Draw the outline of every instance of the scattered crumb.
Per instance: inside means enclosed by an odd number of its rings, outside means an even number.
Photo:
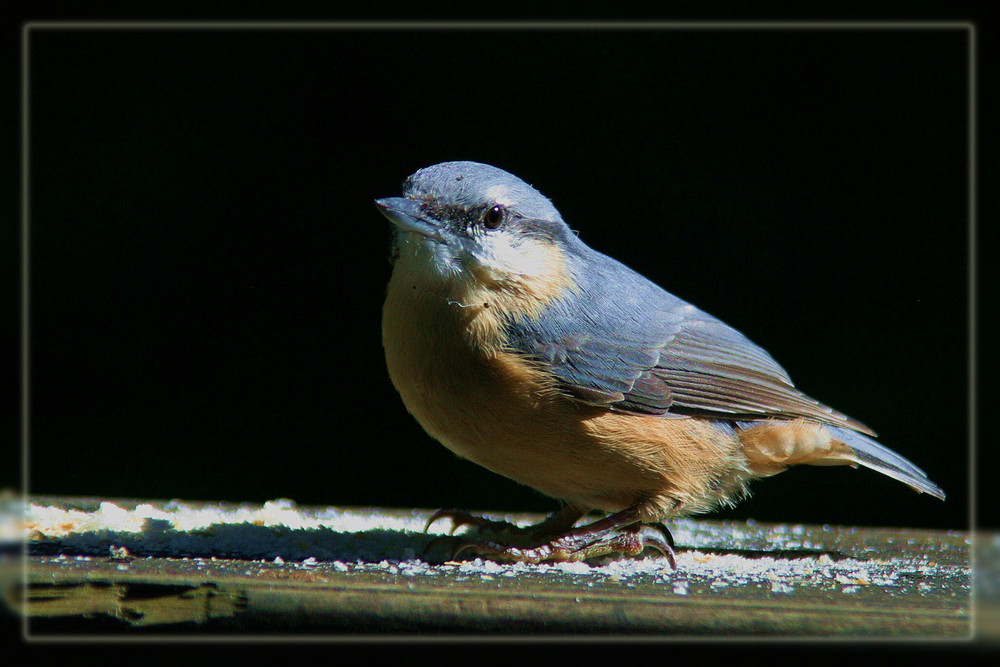
[[[599,581],[627,588],[643,580],[662,584],[665,595],[721,595],[740,587],[751,587],[762,595],[790,596],[808,587],[854,595],[872,589],[931,591],[930,581],[968,575],[959,568],[938,566],[927,558],[905,561],[892,558],[874,561],[822,553],[832,527],[761,526],[751,521],[743,523],[671,521],[671,529],[678,547],[676,571],[662,558],[611,561],[598,566],[581,562],[530,565],[498,563],[481,559],[434,564],[419,559],[428,543],[451,528],[445,521],[425,534],[424,527],[430,512],[329,508],[300,508],[292,500],[280,499],[257,505],[193,504],[175,500],[161,506],[145,503],[128,509],[107,501],[91,512],[32,503],[23,508],[18,524],[30,548],[67,559],[112,558],[125,568],[136,559],[153,556],[197,559],[198,563],[227,559],[257,561],[247,572],[253,577],[267,569],[290,568],[331,574],[373,570],[392,577],[445,576],[500,585],[524,575],[572,578],[590,586]],[[802,551],[802,555],[767,557],[768,551]],[[736,540],[746,552],[725,552]]]

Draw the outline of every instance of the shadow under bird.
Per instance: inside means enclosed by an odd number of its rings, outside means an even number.
[[[433,515],[476,527],[470,535],[451,539],[452,558],[462,551],[498,560],[531,562],[577,560],[660,551],[673,562],[673,543],[662,521],[731,505],[746,495],[749,481],[774,475],[795,464],[865,466],[942,500],[946,496],[916,465],[875,441],[869,427],[801,393],[771,355],[730,326],[671,294],[619,262],[584,245],[545,196],[512,174],[485,164],[459,160],[421,169],[405,180],[402,197],[382,198],[375,204],[394,225],[393,268],[383,312],[382,337],[389,374],[407,409],[429,434],[459,456],[564,502],[562,509],[537,526],[522,528],[450,510]],[[578,527],[581,518],[594,509],[608,515]]]

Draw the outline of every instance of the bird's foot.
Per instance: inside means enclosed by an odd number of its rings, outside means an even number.
[[[672,567],[676,569],[673,539],[666,527],[661,523],[644,525],[637,521],[631,508],[577,528],[572,526],[583,513],[575,510],[565,509],[534,526],[519,527],[507,522],[489,520],[461,511],[448,510],[436,512],[427,525],[443,517],[451,518],[454,524],[452,532],[460,526],[471,525],[474,529],[460,536],[442,536],[432,541],[425,550],[425,558],[448,560],[480,557],[503,562],[522,562],[531,563],[581,561],[597,562],[620,557],[636,558],[657,553],[668,559]],[[653,528],[660,532],[654,534],[644,532],[643,528]]]
[[[497,533],[518,532],[526,530],[506,521],[492,520],[463,510],[451,509],[441,509],[432,514],[425,525],[424,532],[428,531],[433,523],[445,518],[450,519],[452,524],[449,535],[453,535],[457,529],[463,526],[471,526],[478,531],[488,531]]]
[[[538,524],[522,527],[509,522],[487,519],[464,510],[450,509],[439,510],[430,517],[425,525],[425,532],[437,521],[444,518],[450,519],[453,524],[448,535],[453,535],[457,529],[463,526],[471,526],[474,532],[483,539],[489,541],[508,541],[513,540],[518,543],[528,543],[564,532],[570,528],[583,516],[584,512],[567,505]]]

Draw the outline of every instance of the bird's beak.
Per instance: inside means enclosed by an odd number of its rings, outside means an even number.
[[[434,240],[441,242],[445,241],[436,222],[422,214],[417,203],[409,199],[396,197],[389,197],[375,200],[375,204],[383,215],[401,230],[407,232],[413,232]]]

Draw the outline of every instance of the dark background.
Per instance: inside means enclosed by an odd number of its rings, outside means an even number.
[[[789,522],[966,529],[969,515],[969,216],[968,33],[961,29],[835,29],[435,30],[66,30],[41,27],[30,31],[30,425],[28,490],[33,494],[260,501],[286,496],[304,504],[550,511],[555,502],[459,459],[427,437],[407,413],[388,380],[380,344],[380,308],[388,275],[388,225],[371,204],[375,197],[397,194],[403,178],[418,168],[453,158],[489,162],[523,177],[549,197],[584,240],[744,332],[783,364],[802,390],[875,428],[881,441],[917,463],[950,494],[945,504],[868,470],[801,467],[755,485],[753,499],[713,516]]]

